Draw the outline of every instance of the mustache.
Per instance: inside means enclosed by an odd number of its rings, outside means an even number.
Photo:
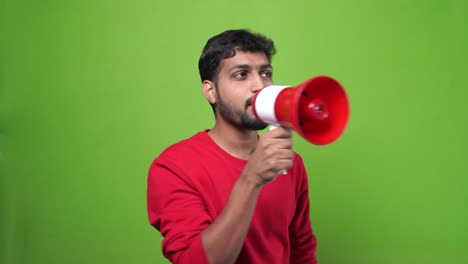
[[[253,98],[252,96],[251,98],[247,99],[245,103],[245,109],[246,109],[250,106],[251,106]]]

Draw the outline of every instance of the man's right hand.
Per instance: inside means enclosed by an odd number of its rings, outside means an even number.
[[[278,128],[264,132],[259,138],[257,145],[250,155],[248,162],[243,171],[241,177],[245,177],[248,181],[260,186],[273,180],[284,170],[291,168],[293,165],[294,153],[292,149],[293,144],[292,139],[292,131],[279,126]]]

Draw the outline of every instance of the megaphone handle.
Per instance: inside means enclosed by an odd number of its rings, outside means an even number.
[[[270,123],[269,128],[270,131],[279,127],[281,126],[275,124],[271,124]]]
[[[281,126],[274,124],[270,124],[269,129],[270,131],[279,127]],[[288,172],[284,169],[282,170],[280,170],[278,174],[281,175],[286,175],[287,173]]]

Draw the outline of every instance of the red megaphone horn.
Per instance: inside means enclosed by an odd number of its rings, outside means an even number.
[[[349,116],[349,104],[347,96],[343,88],[337,81],[330,77],[324,76],[319,76],[310,79],[295,87],[285,86],[268,86],[258,91],[254,96],[252,102],[253,111],[256,117],[264,122],[273,126],[280,126],[294,130],[309,142],[316,145],[325,145],[331,143],[340,137],[344,130],[347,124]]]

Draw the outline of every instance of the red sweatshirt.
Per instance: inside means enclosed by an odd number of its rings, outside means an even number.
[[[225,205],[234,184],[240,175],[247,161],[232,156],[220,148],[205,131],[169,147],[154,160],[149,170],[147,197],[147,206],[150,224],[159,230],[164,238],[162,248],[164,256],[174,263],[204,264],[208,262],[201,240],[201,232],[214,221]],[[236,263],[246,264],[251,263],[257,264],[316,263],[315,253],[316,239],[312,231],[309,215],[309,201],[307,175],[301,158],[296,154],[293,167],[287,171],[287,175],[279,176],[273,181],[264,185],[258,198],[252,221],[242,249]]]

